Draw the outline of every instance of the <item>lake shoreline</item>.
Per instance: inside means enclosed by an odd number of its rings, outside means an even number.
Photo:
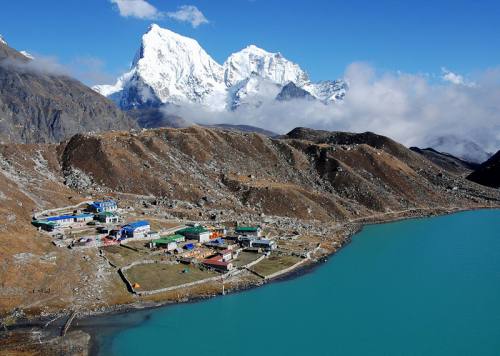
[[[395,212],[391,214],[401,214],[401,215],[372,220],[370,217],[360,218],[359,221],[345,223],[339,227],[339,231],[342,235],[342,245],[335,251],[315,259],[311,259],[294,269],[275,278],[259,283],[246,285],[242,287],[229,290],[226,294],[242,293],[269,283],[277,283],[292,280],[313,272],[320,267],[338,252],[351,242],[353,236],[361,232],[365,226],[389,223],[405,220],[442,216],[468,211],[483,210],[494,210],[500,208],[496,206],[475,206],[477,207],[440,208],[422,209],[417,212],[409,213]],[[98,311],[84,310],[84,314],[79,313],[68,333],[64,338],[69,339],[73,338],[77,341],[81,340],[81,332],[90,336],[86,348],[90,355],[97,354],[99,350],[98,335],[99,319],[141,310],[152,310],[175,305],[196,303],[223,295],[218,293],[210,295],[195,296],[173,301],[141,301],[120,305],[114,305]],[[44,317],[21,321],[7,328],[11,333],[24,332],[31,332],[35,330],[42,330],[48,338],[64,339],[58,336],[68,314],[53,314]],[[46,325],[48,320],[58,318],[55,322]]]

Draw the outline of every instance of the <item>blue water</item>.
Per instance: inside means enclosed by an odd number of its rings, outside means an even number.
[[[102,328],[100,334],[100,354],[108,355],[338,355],[500,355],[500,209],[460,213],[448,216],[404,221],[367,227],[354,238],[353,242],[323,264],[303,276],[247,291],[196,303],[179,305],[109,317],[103,323],[117,328]]]

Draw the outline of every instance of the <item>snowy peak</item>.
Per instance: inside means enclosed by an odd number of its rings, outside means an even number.
[[[140,47],[136,54],[130,71],[119,78],[115,85],[107,85],[95,86],[94,89],[103,95],[112,97],[122,108],[129,109],[139,106],[170,103],[180,104],[187,103],[204,103],[208,100],[212,106],[225,105],[224,99],[216,100],[211,97],[223,97],[225,90],[223,79],[223,68],[206,53],[196,40],[181,35],[153,24],[143,36]]]
[[[299,89],[295,90],[295,86],[303,90],[302,96],[307,96],[306,92],[325,103],[341,100],[345,93],[346,87],[344,81],[327,81],[313,84],[299,65],[287,59],[280,53],[272,53],[253,45],[248,46],[242,50],[233,54],[221,65],[211,58],[196,40],[180,35],[153,23],[142,37],[141,44],[134,58],[130,71],[121,76],[114,85],[98,85],[93,88],[98,92],[112,99],[123,109],[129,109],[159,106],[163,104],[200,104],[213,111],[234,110],[241,106],[257,106],[266,101],[273,101],[283,88],[288,85],[285,95],[288,100],[298,95]]]
[[[151,88],[153,92],[163,104],[168,101],[179,103],[187,101],[201,103],[204,99],[215,91],[224,90],[222,67],[209,56],[196,40],[179,35],[167,29],[162,28],[157,25],[152,25],[149,30],[142,38],[142,44],[137,54],[133,65],[142,81]]]
[[[2,35],[0,33],[0,43],[4,45],[8,45],[6,41],[4,39]]]
[[[348,89],[348,86],[346,82],[342,80],[328,80],[324,81],[321,81],[317,83],[308,83],[302,88],[307,91],[316,98],[325,103],[334,102],[343,100],[345,96]]]
[[[281,85],[285,85],[291,81],[302,87],[309,80],[307,74],[296,64],[286,59],[279,53],[274,53],[268,52],[254,45],[250,45],[242,50],[231,55],[224,64],[224,79],[227,86],[235,85],[236,83],[249,77],[252,73]]]

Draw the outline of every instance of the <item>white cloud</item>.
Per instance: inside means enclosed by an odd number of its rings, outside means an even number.
[[[40,75],[61,76],[65,76],[74,78],[88,85],[93,85],[97,83],[103,83],[112,82],[116,79],[116,74],[111,74],[105,71],[105,63],[98,58],[90,56],[82,56],[73,58],[70,62],[62,63],[57,57],[51,56],[47,56],[39,54],[32,55],[26,52],[21,51],[27,60],[8,58],[0,61],[0,66],[22,73],[35,73]]]
[[[156,19],[160,17],[160,13],[157,8],[156,8],[145,0],[111,0],[111,2],[117,5],[120,15],[124,17],[133,17],[141,19]]]
[[[39,55],[38,54],[31,60],[21,60],[12,58],[8,58],[0,61],[0,66],[23,73],[35,73],[45,75],[63,75],[70,76],[70,71],[67,67],[60,63],[56,57]]]
[[[191,24],[195,28],[202,24],[207,24],[209,22],[202,12],[195,6],[191,5],[184,5],[180,6],[178,10],[174,12],[166,12],[166,16],[182,22],[187,22]]]
[[[152,20],[167,17],[182,22],[188,22],[195,28],[203,24],[209,23],[208,19],[205,16],[196,6],[190,5],[183,5],[179,7],[177,11],[166,12],[162,12],[145,0],[110,0],[112,4],[116,4],[120,15],[124,17],[135,17],[135,18]]]
[[[457,85],[471,86],[472,87],[477,85],[473,82],[466,81],[462,75],[450,71],[446,68],[444,67],[442,68],[441,69],[442,73],[442,77],[441,77],[444,81]]]
[[[477,85],[473,86],[436,83],[426,75],[398,73],[379,73],[372,67],[363,63],[353,63],[345,70],[345,77],[349,84],[349,89],[343,102],[337,104],[325,105],[317,101],[297,100],[286,102],[270,100],[257,107],[243,107],[233,112],[212,112],[196,106],[177,108],[172,106],[165,109],[171,114],[176,114],[190,121],[210,124],[225,123],[254,125],[281,133],[285,133],[297,126],[302,126],[319,129],[360,132],[371,131],[388,136],[408,146],[427,146],[438,137],[451,135],[476,142],[489,152],[496,152],[500,147],[500,69],[487,71],[477,78]]]

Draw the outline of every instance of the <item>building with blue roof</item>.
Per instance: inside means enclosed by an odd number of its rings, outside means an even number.
[[[128,238],[147,237],[149,232],[151,231],[150,223],[145,220],[141,220],[143,221],[138,221],[122,226],[121,230],[121,234],[122,238]]]
[[[108,212],[112,212],[117,210],[118,208],[116,201],[112,200],[107,200],[103,201],[94,201],[93,203],[89,204],[89,210],[97,213]]]
[[[93,221],[94,219],[94,215],[92,214],[88,214],[82,213],[84,214],[75,214],[73,217],[75,222],[86,222]]]
[[[84,223],[94,220],[94,214],[75,214],[73,215],[67,215],[53,216],[41,219],[34,220],[32,223],[35,226],[43,229],[47,231],[52,231],[57,228],[66,227],[71,225],[75,223]]]

